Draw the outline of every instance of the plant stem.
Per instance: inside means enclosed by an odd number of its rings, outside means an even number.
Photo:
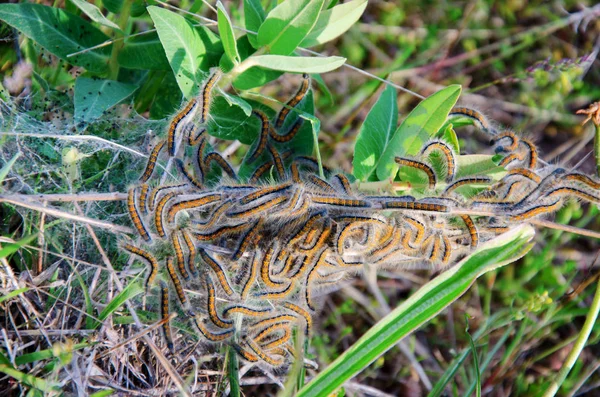
[[[594,153],[596,164],[597,174],[600,178],[600,125],[598,125],[594,124],[595,128],[594,147]]]
[[[575,364],[586,344],[600,311],[600,279],[597,283],[597,287],[593,301],[581,331],[571,351],[562,366],[559,372],[544,395],[544,397],[551,397],[556,395],[560,387]]]
[[[119,69],[118,61],[117,58],[120,51],[124,45],[124,40],[118,42],[114,42],[113,45],[111,56],[109,63],[109,79],[117,80]],[[123,37],[126,35],[126,30],[129,19],[132,3],[133,5],[133,0],[124,0],[117,23],[122,32],[116,32],[117,35]]]

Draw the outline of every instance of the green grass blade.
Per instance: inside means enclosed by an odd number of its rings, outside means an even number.
[[[56,356],[54,349],[48,349],[22,355],[15,358],[15,365],[22,365],[32,363],[43,360],[47,360]],[[79,350],[92,345],[92,343],[86,342],[73,345],[71,351]]]
[[[228,375],[230,387],[230,397],[240,397],[239,369],[239,362],[238,357],[236,351],[232,347],[228,347],[228,357],[227,361],[228,365]]]
[[[98,317],[102,321],[106,319],[110,315],[123,305],[126,300],[131,299],[140,294],[144,292],[144,288],[140,281],[133,281],[127,285],[123,291],[114,297],[112,301],[108,304]],[[97,328],[101,324],[98,322],[96,322],[91,329]]]
[[[12,168],[17,159],[21,156],[21,152],[17,152],[0,170],[0,183],[2,183],[5,178],[8,174]]]
[[[425,285],[391,313],[373,327],[351,347],[302,389],[299,393],[299,397],[328,395],[365,368],[407,335],[417,329],[465,293],[477,278],[487,272],[512,262],[526,254],[532,248],[530,243],[535,231],[528,225],[522,225],[484,244],[471,255],[449,270],[443,273]]]
[[[22,293],[29,291],[29,288],[25,287],[12,291],[5,295],[0,296],[0,303],[1,303],[14,297],[17,296]]]
[[[476,379],[475,383],[476,391],[476,396],[481,397],[481,370],[479,364],[479,360],[477,351],[475,343],[472,336],[469,332],[468,317],[466,318],[467,324],[467,328],[466,326],[465,332],[467,336],[471,350],[474,364],[475,375]],[[471,396],[471,393],[466,394]]]

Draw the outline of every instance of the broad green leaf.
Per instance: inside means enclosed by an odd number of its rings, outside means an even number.
[[[255,117],[250,117],[246,113],[247,109],[243,107],[228,101],[231,97],[227,99],[222,96],[218,96],[212,101],[211,108],[210,121],[207,127],[209,134],[222,139],[229,140],[238,140],[245,144],[250,144],[256,137],[260,129],[258,121]],[[254,118],[257,122],[252,122]]]
[[[60,9],[37,4],[22,3],[24,4],[0,4],[0,19],[17,29],[54,55],[72,64],[80,66],[92,72],[103,73],[107,71],[112,45],[100,48],[71,57],[66,56],[102,43],[109,39],[104,33],[83,19]]]
[[[21,152],[19,151],[0,169],[0,184],[2,183],[12,168],[16,161],[20,156]]]
[[[230,18],[221,1],[217,1],[217,12],[218,28],[221,39],[223,43],[223,46],[225,53],[234,64],[238,64],[241,60],[238,51],[235,37]]]
[[[494,155],[462,155],[457,157],[457,173],[455,178],[458,179],[476,175],[489,177],[496,181],[502,179],[506,174],[505,168],[497,165],[493,160]]]
[[[122,306],[126,300],[131,299],[144,292],[145,290],[141,282],[136,280],[131,282],[117,295],[113,298],[99,315],[98,320],[103,321]],[[94,329],[100,326],[100,322],[96,322],[91,329]]]
[[[528,225],[521,225],[482,245],[470,255],[426,284],[422,287],[388,315],[377,323],[352,346],[299,391],[297,397],[318,396],[328,395],[364,369],[405,337],[419,328],[465,293],[479,276],[483,274],[515,261],[527,253],[532,247],[530,242],[534,235],[534,229]]]
[[[359,131],[356,141],[354,150],[353,169],[353,175],[358,179],[362,181],[367,181],[368,177],[376,170],[377,162],[383,153],[395,128],[396,130],[398,119],[398,112],[396,96],[396,90],[391,86],[387,86],[371,109]]]
[[[261,25],[265,19],[265,12],[261,4],[260,0],[244,0],[244,14],[245,28],[250,31],[255,33],[248,33],[248,38],[250,42],[255,49],[259,47],[256,33],[257,33]]]
[[[103,0],[102,3],[105,8],[109,11],[113,13],[119,13],[122,7],[123,1],[124,0]]]
[[[460,153],[460,147],[457,135],[453,128],[453,126],[451,123],[441,128],[439,136],[440,138],[451,146],[457,154]]]
[[[71,2],[77,6],[81,10],[93,21],[97,23],[115,30],[122,32],[118,25],[106,18],[101,12],[99,8],[85,0],[71,0]]]
[[[376,173],[379,180],[385,180],[394,176],[399,168],[394,159],[397,156],[413,156],[417,154],[425,142],[437,134],[440,129],[445,122],[448,114],[457,101],[462,88],[458,85],[452,85],[437,92],[424,100],[416,106],[401,124],[393,135],[378,164]]]
[[[252,108],[250,104],[241,98],[237,96],[233,96],[228,94],[224,92],[221,93],[221,94],[223,98],[227,101],[230,106],[237,106],[243,110],[246,116],[250,116],[252,111]]]
[[[242,61],[246,59],[252,55],[255,51],[250,42],[248,35],[242,35],[237,39],[236,44],[237,49],[239,56]],[[219,62],[219,66],[224,73],[228,73],[230,71],[236,66],[230,59],[227,54],[223,54]]]
[[[159,38],[157,32],[153,32],[148,34],[133,37],[126,40],[124,46],[118,54],[118,63],[123,67],[131,69],[150,70],[171,70],[169,62],[166,56]]]
[[[306,36],[313,28],[317,20],[324,2],[324,0],[288,0],[281,3],[270,12],[258,30],[258,45],[267,47],[271,54],[288,55],[294,51]]]
[[[208,71],[210,67],[216,65],[223,51],[219,38],[207,28],[201,27],[196,28],[185,18],[166,9],[154,6],[149,6],[148,10],[157,30],[159,38],[180,88],[187,100],[198,94],[199,84],[203,78],[203,71]]]
[[[233,83],[234,87],[239,90],[248,90],[256,87],[260,87],[271,81],[272,81],[280,77],[283,73],[283,72],[256,67],[251,67],[245,70],[236,77]]]
[[[301,43],[299,47],[310,47],[328,42],[338,37],[344,33],[358,21],[365,10],[369,0],[354,0],[331,8],[320,13],[319,17],[314,27]]]
[[[275,55],[262,55],[248,58],[245,62],[248,67],[258,66],[263,68],[285,72],[300,73],[325,73],[337,69],[345,63],[346,58],[336,56],[326,57],[302,57]]]
[[[101,116],[104,112],[128,97],[138,88],[134,85],[126,84],[111,80],[95,79],[84,77],[80,77],[76,79],[75,88],[74,100],[75,110],[75,118],[80,121],[88,122],[92,121]]]

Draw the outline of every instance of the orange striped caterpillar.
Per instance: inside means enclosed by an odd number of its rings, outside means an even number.
[[[455,181],[451,184],[447,186],[447,187],[442,194],[445,195],[462,186],[472,184],[484,184],[491,183],[491,178],[487,177],[466,177],[468,178],[463,178]]]
[[[244,359],[250,362],[257,362],[259,359],[259,357],[252,353],[246,350],[239,345],[237,344],[233,344],[233,347],[236,352],[240,356]]]
[[[273,245],[267,249],[267,250],[263,258],[261,266],[261,279],[264,284],[268,289],[277,288],[281,287],[285,283],[281,282],[272,280],[270,274],[270,270],[274,249]]]
[[[161,151],[165,145],[165,141],[162,141],[155,145],[151,152],[144,172],[140,178],[139,183],[145,183],[149,180],[153,173],[155,168],[158,157]]]
[[[325,245],[328,238],[331,233],[332,227],[332,222],[330,218],[326,218],[324,223],[322,227],[318,229],[312,229],[317,232],[318,236],[317,238],[312,237],[310,240],[311,242],[314,238],[314,243],[309,244],[308,248],[300,247],[302,249],[310,252],[314,252],[324,245]]]
[[[291,141],[297,134],[300,130],[305,120],[299,117],[294,123],[287,133],[281,135],[272,128],[269,130],[271,138],[275,141],[279,143],[285,143]]]
[[[577,188],[571,187],[558,187],[548,192],[544,197],[565,196],[574,196],[587,201],[595,203],[600,203],[600,197],[594,195],[583,190]]]
[[[472,219],[469,215],[462,215],[460,216],[468,230],[470,237],[471,241],[470,246],[473,248],[477,247],[479,240],[479,236],[478,231]]]
[[[272,161],[268,161],[257,167],[253,174],[251,176],[248,181],[253,184],[254,183],[258,182],[265,173],[271,169],[274,165]]]
[[[401,231],[396,229],[387,241],[380,245],[374,247],[370,250],[369,255],[376,261],[380,261],[384,257],[391,252],[395,250],[401,245],[402,239],[402,235]]]
[[[318,196],[314,195],[311,197],[311,201],[316,204],[319,204],[331,206],[347,207],[362,208],[367,208],[372,206],[368,201],[364,200],[356,199],[350,199],[334,197]]]
[[[145,284],[146,293],[148,294],[158,274],[159,268],[159,263],[153,255],[146,251],[134,246],[130,244],[125,244],[121,247],[130,253],[140,257],[146,261],[150,267],[148,275],[146,279]]]
[[[173,264],[173,257],[167,257],[166,261],[167,271],[175,288],[177,296],[181,305],[187,312],[188,316],[194,316],[193,310],[189,307],[188,300],[180,280],[176,272],[175,268]]]
[[[175,162],[177,167],[179,171],[187,180],[191,185],[199,189],[203,189],[204,187],[203,183],[199,180],[194,177],[186,168],[182,160],[180,159],[175,159]]]
[[[429,189],[434,189],[436,185],[436,177],[434,172],[431,166],[422,162],[405,158],[399,157],[395,157],[395,162],[399,165],[417,169],[423,171],[427,175],[428,179],[428,183]]]
[[[312,328],[312,318],[310,314],[304,309],[292,303],[288,302],[284,302],[283,305],[286,309],[290,310],[298,314],[304,318],[305,324],[305,333],[307,337],[310,333]]]
[[[240,204],[244,205],[249,204],[254,201],[258,200],[268,195],[281,192],[288,189],[292,187],[292,182],[286,182],[281,184],[269,187],[262,188],[243,197],[239,200]]]
[[[292,247],[296,245],[302,238],[305,235],[312,229],[315,223],[320,221],[325,215],[327,211],[319,211],[311,214],[307,220],[301,228],[290,238],[289,242],[289,246]]]
[[[127,203],[127,207],[131,220],[142,239],[147,242],[151,241],[151,238],[149,234],[145,225],[142,220],[137,207],[135,199],[135,188],[131,188],[128,193]]]
[[[346,195],[350,195],[352,193],[352,189],[350,185],[350,183],[347,177],[343,174],[335,174],[332,179],[341,187],[340,192],[341,192]]]
[[[160,285],[161,297],[161,315],[163,323],[162,328],[163,336],[167,343],[167,346],[170,351],[173,351],[174,346],[171,331],[169,320],[170,315],[169,306],[169,290],[165,282],[161,281]]]
[[[253,297],[261,299],[271,300],[284,299],[292,292],[293,282],[289,282],[286,287],[281,290],[273,291],[266,291],[253,294]]]
[[[199,226],[204,229],[210,228],[214,226],[216,222],[218,222],[223,214],[230,208],[233,203],[233,199],[229,199],[221,204],[220,206],[217,206],[207,219],[203,222],[198,221],[194,221],[194,226]]]
[[[238,179],[236,174],[232,167],[219,153],[215,152],[209,152],[204,158],[204,162],[206,169],[209,169],[212,162],[216,162],[221,169],[232,179],[237,181]]]
[[[236,304],[238,305],[233,305],[228,307],[224,309],[223,314],[226,317],[230,317],[231,314],[241,314],[245,316],[252,317],[260,317],[273,311],[267,308],[253,308],[240,304]]]
[[[269,351],[282,345],[287,343],[290,339],[292,334],[291,327],[286,323],[282,323],[277,325],[274,325],[264,330],[260,333],[254,338],[255,342],[259,343],[271,335],[278,331],[283,330],[283,333],[284,334],[272,339],[266,343],[261,345],[261,348],[265,350],[265,351]]]
[[[383,208],[392,210],[396,209],[403,210],[403,209],[410,210],[422,211],[431,212],[449,212],[449,207],[446,205],[434,203],[412,202],[394,201],[391,201],[383,203]]]
[[[525,146],[527,150],[529,155],[528,156],[529,159],[528,166],[529,169],[533,169],[536,167],[538,159],[538,154],[536,146],[528,139],[521,139],[520,143],[524,145]]]
[[[139,205],[143,214],[147,214],[147,202],[149,190],[149,185],[145,183],[141,185],[141,188],[139,196]]]
[[[246,343],[250,348],[256,356],[258,356],[262,360],[266,362],[266,363],[275,367],[279,366],[283,363],[283,359],[276,360],[271,357],[265,353],[255,341],[248,337],[244,337]]]
[[[433,242],[432,246],[431,251],[429,254],[429,261],[433,263],[437,263],[440,260],[441,256],[441,237],[438,235],[432,235],[427,238],[423,244],[425,246],[429,244],[429,242],[430,238]]]
[[[319,163],[315,158],[308,156],[296,156],[293,160],[294,162],[298,164],[309,168],[318,173],[319,171]],[[326,177],[328,177],[332,172],[330,168],[325,166],[326,165],[322,165],[323,171]]]
[[[286,104],[280,111],[277,116],[275,124],[275,128],[281,128],[288,114],[290,113],[291,109],[298,105],[306,95],[310,88],[310,78],[308,74],[303,74],[303,80],[299,90]]]
[[[414,242],[417,245],[421,243],[425,236],[425,225],[420,221],[416,219],[409,217],[405,217],[404,220],[412,226],[416,231]]]
[[[335,193],[336,191],[329,183],[317,176],[313,174],[309,174],[308,176],[308,180],[314,185],[318,187],[323,191],[326,193]]]
[[[301,183],[300,175],[299,171],[298,166],[296,163],[292,163],[290,167],[291,173],[291,177],[293,182],[296,183]]]
[[[175,252],[178,268],[184,280],[189,280],[189,275],[187,271],[185,266],[185,262],[183,250],[177,232],[173,232],[171,235],[171,239],[173,247]]]
[[[285,175],[285,171],[283,161],[279,153],[273,145],[268,145],[268,149],[271,156],[273,160],[273,162],[275,166],[275,170],[277,171],[278,177],[280,180],[284,179]]]
[[[200,143],[201,139],[204,139],[204,134],[207,130],[203,127],[199,128],[196,124],[193,124],[193,127],[189,129],[188,134],[188,143],[190,146],[194,146]]]
[[[598,182],[594,180],[588,176],[584,174],[578,173],[570,173],[570,174],[563,175],[562,180],[567,181],[573,181],[578,182],[587,186],[595,190],[596,190],[600,189],[600,182]]]
[[[288,198],[285,196],[278,196],[263,202],[260,204],[249,208],[233,211],[228,211],[227,216],[231,218],[236,219],[258,216],[263,212],[267,210],[275,207],[286,201]]]
[[[239,223],[241,224],[234,225],[228,226],[230,225],[223,226],[213,231],[205,232],[204,233],[200,232],[194,232],[194,237],[199,241],[212,241],[217,239],[223,236],[238,233],[246,229],[248,224],[244,223]]]
[[[510,140],[510,145],[506,146],[497,147],[496,152],[511,152],[517,149],[519,143],[519,139],[514,132],[510,131],[505,131],[493,137],[489,144],[495,145],[501,140],[506,139]]]
[[[169,155],[170,157],[174,157],[178,150],[179,143],[178,133],[182,130],[184,126],[192,120],[198,108],[198,103],[196,98],[192,98],[182,110],[175,115],[169,126],[167,134],[167,143]]]
[[[186,184],[178,184],[174,185],[170,185],[160,186],[152,189],[148,198],[148,208],[151,213],[155,210],[156,203],[156,199],[161,192],[171,190],[178,190],[189,186]]]
[[[517,152],[518,153],[513,153],[506,156],[499,162],[499,166],[504,167],[506,167],[511,163],[516,160],[517,161],[524,161],[526,156],[525,153]]]
[[[522,212],[510,215],[509,218],[512,221],[521,221],[526,220],[545,213],[556,211],[561,205],[561,200],[560,199],[548,204],[539,204],[531,207]]]
[[[251,289],[261,263],[260,256],[259,252],[255,251],[250,265],[250,270],[249,275],[244,284],[242,288],[241,298],[245,301],[248,296]]]
[[[261,123],[261,131],[258,138],[254,151],[250,154],[248,158],[248,162],[252,163],[263,153],[267,145],[269,134],[272,128],[268,116],[264,112],[255,109],[251,113],[260,119]]]
[[[234,261],[238,261],[247,250],[250,245],[255,245],[260,238],[259,230],[262,225],[262,219],[259,219],[247,230],[241,239],[239,244],[231,259]]]
[[[431,141],[424,146],[421,151],[421,156],[427,156],[434,151],[442,153],[445,158],[445,164],[447,172],[446,181],[449,182],[453,180],[456,174],[456,170],[457,166],[456,161],[456,156],[453,149],[446,143],[442,141]]]
[[[202,335],[208,340],[212,342],[221,342],[233,336],[234,332],[233,328],[218,332],[214,332],[209,330],[205,325],[204,321],[199,321],[197,317],[194,317],[194,322],[197,327]]]
[[[196,277],[198,272],[195,266],[196,254],[196,249],[194,244],[188,231],[186,230],[182,230],[181,233],[183,237],[188,250],[188,267],[193,276]]]
[[[176,196],[176,192],[170,192],[161,198],[156,206],[155,216],[154,218],[155,228],[160,237],[163,238],[167,235],[166,234],[163,222],[163,211],[166,206],[167,202]]]
[[[222,194],[208,194],[201,197],[193,199],[180,201],[171,206],[167,212],[167,222],[172,223],[177,213],[183,210],[190,209],[200,209],[206,206],[216,203],[222,199]]]
[[[211,99],[212,90],[222,75],[222,72],[217,68],[208,78],[204,84],[201,89],[202,107],[200,114],[200,123],[206,123],[209,114]]]
[[[452,254],[452,246],[450,241],[448,237],[444,234],[440,237],[442,237],[443,245],[444,249],[441,261],[443,265],[444,264],[448,264],[451,258]]]
[[[221,265],[202,248],[198,250],[203,261],[210,266],[213,271],[216,275],[218,280],[226,294],[229,296],[233,295],[234,292],[229,283],[229,282]]]
[[[207,310],[210,318],[214,325],[220,328],[224,329],[228,329],[232,327],[233,321],[231,320],[222,320],[217,311],[216,304],[216,295],[214,285],[211,278],[209,274],[205,274],[205,282],[207,289],[208,298],[207,299]]]
[[[519,175],[524,177],[532,181],[538,185],[541,181],[541,177],[534,172],[528,169],[522,168],[516,168],[509,170],[507,174],[503,179],[505,179],[508,177],[515,175]]]
[[[450,112],[448,117],[465,117],[471,119],[476,127],[480,130],[488,134],[492,135],[496,135],[496,131],[493,129],[488,121],[482,114],[475,110],[469,108],[463,107],[454,107]]]
[[[316,261],[312,267],[309,271],[307,275],[305,288],[304,290],[306,303],[309,309],[316,312],[316,309],[312,302],[312,288],[309,287],[313,279],[317,274],[317,269],[318,271],[319,266],[325,263],[325,258],[328,252],[327,247],[319,253]]]

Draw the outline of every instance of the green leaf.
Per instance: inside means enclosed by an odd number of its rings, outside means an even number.
[[[482,176],[487,176],[497,181],[503,178],[506,174],[505,168],[497,165],[493,160],[494,155],[462,155],[457,157],[457,170],[456,179],[468,177],[477,175]]]
[[[26,287],[25,287],[15,290],[14,290],[5,295],[0,296],[0,303],[1,303],[19,295],[22,293],[29,291],[30,288]]]
[[[385,180],[394,176],[399,168],[394,159],[397,156],[412,156],[417,154],[425,142],[436,135],[446,120],[448,114],[457,101],[462,88],[458,85],[452,85],[437,92],[424,100],[414,108],[398,128],[392,137],[381,158],[377,166],[377,177],[381,180]]]
[[[1,372],[15,379],[22,384],[42,391],[54,395],[60,390],[60,384],[53,382],[49,382],[41,378],[39,378],[17,370],[10,366],[4,364],[0,364],[0,372]]]
[[[101,116],[104,112],[128,97],[137,89],[137,86],[110,80],[95,79],[84,77],[80,77],[76,79],[75,88],[74,102],[75,108],[75,118],[80,121],[89,122],[94,120]]]
[[[103,0],[102,3],[105,8],[109,11],[113,13],[119,13],[122,7],[123,1],[124,0]]]
[[[257,66],[268,69],[286,72],[299,73],[325,73],[337,69],[345,63],[346,58],[336,56],[326,57],[302,57],[275,55],[262,55],[250,57],[246,62],[248,67]]]
[[[237,49],[235,36],[230,18],[221,1],[217,1],[217,10],[218,30],[222,40],[225,53],[234,64],[238,64],[241,60]]]
[[[24,354],[15,358],[15,365],[22,365],[32,363],[34,363],[38,361],[45,360],[55,357],[55,349],[49,349],[38,351],[31,353]],[[85,342],[83,343],[79,343],[72,346],[72,351],[79,350],[92,345],[92,343]]]
[[[297,397],[318,396],[328,395],[365,368],[404,338],[427,322],[465,293],[478,277],[485,273],[517,260],[528,252],[532,246],[530,242],[534,235],[534,229],[528,225],[521,225],[481,246],[469,256],[422,287],[388,315],[376,324],[352,346],[299,391]]]
[[[369,0],[355,0],[331,8],[320,13],[319,17],[314,27],[301,43],[299,47],[310,47],[328,42],[338,37],[344,33],[358,21],[365,10]]]
[[[107,71],[112,45],[100,48],[67,58],[67,55],[89,48],[104,42],[109,39],[104,33],[83,19],[58,8],[54,8],[38,4],[22,3],[24,4],[0,4],[0,19],[17,29],[51,53],[62,59],[96,73],[103,73]]]
[[[227,101],[233,97],[226,98],[222,96],[218,96],[212,101],[211,108],[211,121],[207,127],[209,134],[222,139],[229,140],[238,140],[245,144],[250,144],[256,137],[260,128],[258,125],[258,120],[254,117],[250,117],[246,113],[247,109],[241,106],[231,106],[235,103]],[[257,122],[252,122],[254,118]]]
[[[5,243],[0,250],[0,258],[5,258],[14,253],[22,247],[32,241],[36,238],[38,234],[34,233],[14,243]]]
[[[259,0],[244,0],[244,14],[245,28],[250,31],[254,32],[258,32],[261,25],[265,19],[265,12]],[[257,36],[255,33],[248,33],[248,38],[250,42],[254,48],[259,48]]]
[[[133,281],[128,284],[119,294],[115,296],[112,300],[102,311],[98,317],[99,321],[103,321],[122,306],[126,300],[131,299],[139,295],[145,291],[145,289],[140,281]],[[100,326],[100,322],[95,322],[90,329],[94,329]]]
[[[0,184],[2,183],[12,168],[16,161],[20,156],[21,152],[19,151],[0,169]]]
[[[239,90],[248,90],[256,87],[260,87],[271,81],[272,81],[280,77],[284,73],[279,71],[270,70],[258,67],[251,67],[245,70],[236,77],[233,83],[234,87]]]
[[[272,54],[285,55],[291,54],[313,28],[317,20],[322,7],[325,0],[286,0],[270,11],[258,31],[258,45],[267,47]]]
[[[453,128],[453,125],[450,123],[444,127],[440,130],[441,134],[438,135],[442,140],[446,142],[454,149],[455,153],[460,153],[460,147],[457,135]]]
[[[92,4],[91,4],[84,0],[71,0],[71,2],[77,6],[81,10],[93,21],[99,24],[121,32],[122,32],[118,25],[106,18],[101,12],[99,8]]]
[[[353,169],[353,174],[358,180],[367,181],[368,177],[376,170],[377,162],[383,153],[395,128],[396,130],[398,119],[398,112],[396,96],[396,90],[391,86],[387,86],[371,109],[359,131],[356,141],[354,150]]]
[[[247,102],[241,98],[237,96],[233,96],[228,94],[224,92],[220,93],[222,94],[223,98],[227,101],[230,106],[237,106],[243,110],[245,115],[249,117],[251,115],[252,109],[251,105]]]
[[[92,397],[107,397],[112,395],[115,391],[111,389],[106,389],[94,393],[89,396]]]
[[[169,62],[166,56],[159,38],[156,32],[143,35],[132,37],[126,40],[124,46],[118,54],[118,62],[120,66],[131,69],[150,70],[171,70]]]
[[[222,44],[217,36],[206,28],[202,27],[195,28],[190,22],[181,16],[163,8],[150,6],[148,10],[157,30],[160,40],[178,84],[186,99],[190,99],[198,93],[200,83],[204,77],[203,71],[208,71],[210,67],[216,65],[223,52]]]

